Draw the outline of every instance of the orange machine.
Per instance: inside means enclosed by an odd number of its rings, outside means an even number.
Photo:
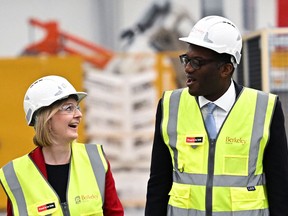
[[[70,34],[60,30],[56,21],[42,22],[36,19],[31,18],[29,22],[32,26],[36,26],[41,28],[46,31],[46,35],[43,40],[39,42],[33,43],[24,49],[23,55],[36,55],[42,53],[53,55],[57,54],[62,53],[76,54],[82,56],[84,60],[90,63],[96,67],[101,69],[104,68],[109,61],[113,56],[112,52],[102,47]]]

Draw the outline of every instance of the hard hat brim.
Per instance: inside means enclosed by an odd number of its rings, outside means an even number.
[[[77,101],[78,103],[82,100],[87,96],[87,93],[85,92],[76,92],[75,94],[77,95],[78,99]]]
[[[195,38],[187,37],[182,37],[178,40],[191,44],[192,44],[208,49],[212,50],[220,54],[225,53],[232,55],[235,59],[238,65],[240,63],[241,55],[240,53],[233,53],[227,52],[227,49],[225,45],[221,46],[210,43],[204,42]],[[236,55],[237,54],[239,55]]]
[[[181,41],[186,42],[190,44],[194,44],[201,47],[205,48],[210,49],[218,53],[224,53],[220,51],[219,50],[219,49],[224,48],[225,48],[225,46],[221,46],[217,45],[211,43],[203,42],[203,40],[199,40],[194,38],[193,39],[190,37],[182,37],[178,39]]]

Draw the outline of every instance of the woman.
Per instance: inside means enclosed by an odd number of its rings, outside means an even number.
[[[64,78],[59,76],[46,76],[35,81],[27,90],[24,100],[24,108],[28,125],[34,127],[35,131],[35,135],[33,140],[37,148],[28,154],[14,160],[5,165],[0,171],[0,181],[8,197],[7,211],[7,215],[89,215],[120,216],[124,215],[123,207],[117,195],[114,181],[109,164],[100,145],[86,144],[77,143],[76,140],[78,136],[78,126],[82,117],[78,104],[87,94],[83,92],[76,92],[75,88]]]

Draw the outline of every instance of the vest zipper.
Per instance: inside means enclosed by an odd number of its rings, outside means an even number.
[[[206,216],[212,216],[212,208],[213,190],[213,185],[214,169],[215,149],[216,139],[210,139],[209,142],[209,146],[208,165],[208,170],[206,186],[206,197],[205,201],[206,209]]]
[[[66,202],[62,203],[61,202],[61,206],[63,213],[64,216],[70,216],[68,205],[68,203]]]

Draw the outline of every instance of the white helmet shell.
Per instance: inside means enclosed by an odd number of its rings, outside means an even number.
[[[242,39],[241,34],[237,27],[229,20],[223,17],[217,16],[207,16],[198,21],[194,26],[190,32],[188,37],[179,38],[179,40],[192,44],[193,44],[213,50],[218,53],[226,53],[232,55],[235,59],[238,65],[240,63],[241,55],[242,43]]]
[[[50,76],[46,76],[39,79],[34,82],[28,89],[24,97],[24,108],[26,120],[29,126],[34,126],[35,115],[36,111],[43,107],[46,107],[59,100],[67,98],[71,95],[77,95],[79,103],[88,93],[82,92],[77,92],[73,86],[64,78],[60,76],[52,75]]]

